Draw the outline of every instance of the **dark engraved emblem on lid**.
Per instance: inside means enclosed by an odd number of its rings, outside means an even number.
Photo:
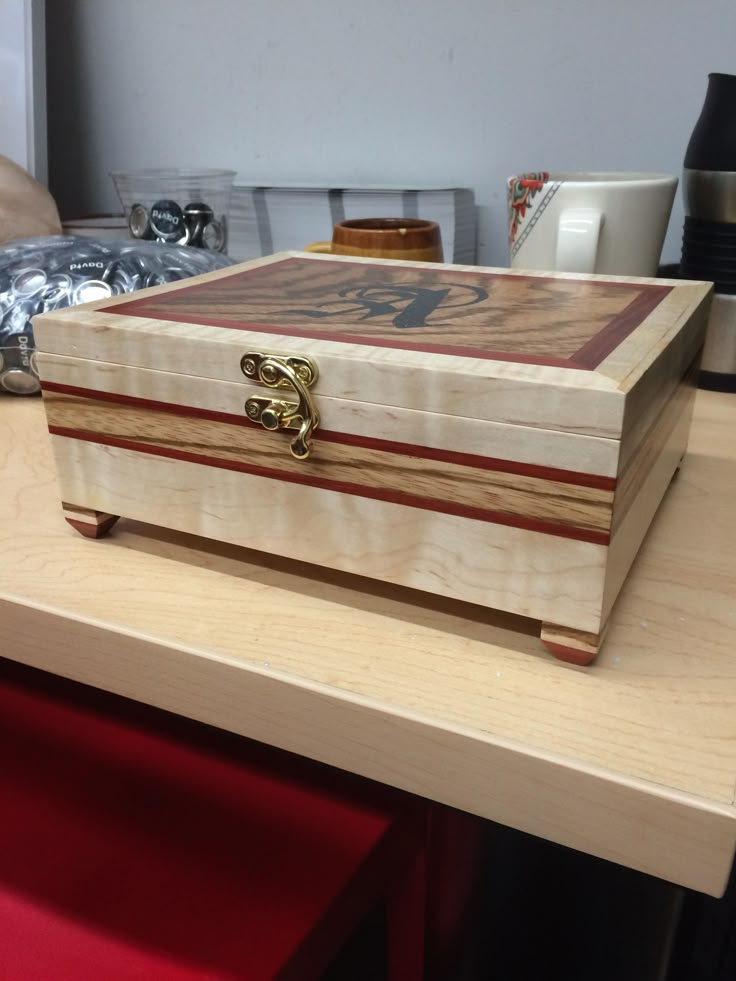
[[[427,326],[427,318],[437,311],[473,305],[488,299],[488,292],[482,288],[464,284],[440,283],[433,287],[399,283],[374,283],[368,286],[347,286],[337,291],[337,299],[325,301],[310,309],[291,309],[287,313],[301,315],[314,319],[319,319],[356,314],[361,321],[379,318],[390,318],[390,322],[397,328],[419,328]]]

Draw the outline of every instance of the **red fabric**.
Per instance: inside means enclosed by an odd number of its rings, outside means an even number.
[[[145,726],[108,701],[97,710],[94,696],[48,680],[36,687],[20,684],[6,671],[0,681],[0,979],[88,979],[249,978],[303,977],[327,964],[347,935],[421,841],[414,798],[241,740],[250,752],[208,747],[207,740],[166,731],[166,725]],[[101,965],[114,959],[115,970],[106,974]]]
[[[431,942],[431,962],[428,966],[428,978],[453,979],[453,969],[475,927],[472,915],[482,872],[481,858],[485,834],[483,821],[475,816],[446,807],[436,806],[431,809],[427,854],[427,893],[426,930]]]
[[[36,905],[28,899],[0,890],[0,978],[4,981],[140,981],[151,978],[157,981],[208,981],[222,976],[178,964],[170,955],[162,956],[143,950],[104,932],[99,927],[72,920],[69,916]]]

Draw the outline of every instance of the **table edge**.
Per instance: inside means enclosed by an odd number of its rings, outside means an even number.
[[[495,822],[717,897],[725,890],[736,844],[736,807],[509,740],[320,683],[77,616],[18,597],[0,594],[0,621],[4,626],[4,657],[294,752],[481,816]],[[394,752],[399,740],[403,752]]]

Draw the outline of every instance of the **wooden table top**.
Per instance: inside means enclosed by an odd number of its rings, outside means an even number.
[[[736,404],[731,396],[699,391],[688,457],[661,508],[614,611],[605,649],[592,667],[578,668],[555,661],[541,646],[536,622],[123,520],[107,540],[85,540],[63,521],[40,401],[0,398],[0,555],[0,652],[3,656],[170,710],[482,815],[492,820],[713,895],[723,892],[736,843],[736,517]]]

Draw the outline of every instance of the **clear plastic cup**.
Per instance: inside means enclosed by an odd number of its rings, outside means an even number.
[[[176,168],[172,167],[113,171],[111,177],[123,206],[131,237],[223,252],[227,252],[227,232],[231,193],[236,171],[219,169]]]

